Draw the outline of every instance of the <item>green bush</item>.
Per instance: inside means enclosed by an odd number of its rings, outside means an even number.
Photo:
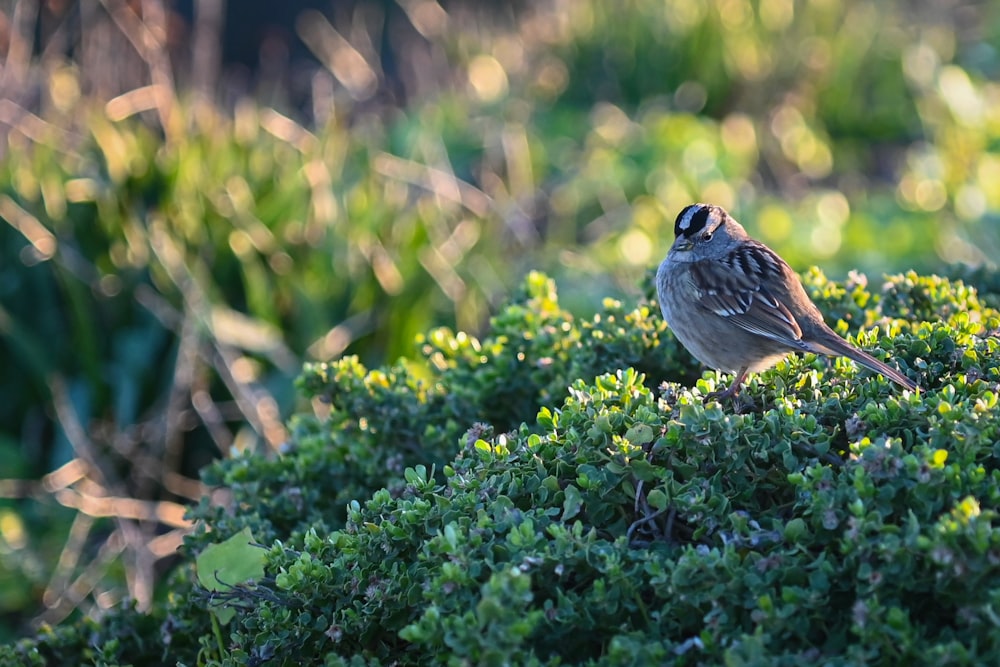
[[[309,366],[299,384],[306,396],[331,402],[329,414],[297,416],[287,452],[273,460],[244,457],[214,464],[205,479],[229,487],[233,504],[228,512],[204,504],[195,511],[202,527],[187,543],[191,557],[248,528],[261,544],[266,574],[257,581],[212,594],[194,583],[191,562],[178,570],[169,598],[148,616],[122,609],[101,620],[60,628],[0,650],[3,664],[409,665],[426,664],[968,664],[1000,661],[996,608],[1000,600],[1000,483],[1000,427],[995,420],[1000,372],[1000,315],[969,286],[937,277],[891,276],[873,290],[858,275],[842,285],[812,271],[804,281],[815,299],[874,354],[890,356],[922,386],[919,393],[904,392],[844,360],[794,356],[751,381],[746,390],[757,408],[741,414],[701,398],[719,382],[714,372],[692,382],[696,367],[672,340],[652,303],[629,309],[611,300],[591,320],[579,321],[559,307],[551,280],[530,275],[523,298],[501,311],[483,341],[438,329],[422,339],[419,358],[369,372],[354,359]],[[237,613],[223,626],[207,608],[220,602]]]

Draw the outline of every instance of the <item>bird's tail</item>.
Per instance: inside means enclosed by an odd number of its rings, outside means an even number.
[[[853,346],[846,341],[841,341],[842,345],[832,340],[828,342],[824,341],[823,347],[827,348],[830,354],[847,357],[873,371],[881,374],[895,383],[912,391],[917,391],[919,387],[915,382],[890,366],[867,353]]]

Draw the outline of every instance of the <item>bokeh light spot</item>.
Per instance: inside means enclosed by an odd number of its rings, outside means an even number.
[[[745,155],[755,153],[757,149],[757,141],[755,129],[752,121],[749,116],[739,113],[734,113],[725,118],[721,127],[721,139],[726,150],[730,152]]]
[[[846,197],[841,192],[830,192],[821,196],[818,200],[816,206],[817,214],[821,223],[825,225],[834,226],[841,226],[846,222],[850,214],[850,205]]]
[[[468,69],[468,78],[475,94],[483,102],[494,102],[506,94],[508,90],[508,80],[505,70],[497,59],[488,55],[478,55],[470,63]]]
[[[773,205],[768,205],[761,209],[757,218],[758,233],[767,243],[779,243],[786,240],[790,236],[793,226],[793,221],[788,211],[783,208]]]
[[[983,112],[982,102],[966,72],[958,66],[950,65],[942,68],[939,80],[939,85],[942,99],[947,103],[956,119],[968,125],[978,124],[982,118]]]
[[[651,262],[653,246],[651,240],[647,234],[639,229],[633,228],[624,233],[620,238],[618,244],[618,250],[624,260],[630,264],[635,265],[645,265]]]

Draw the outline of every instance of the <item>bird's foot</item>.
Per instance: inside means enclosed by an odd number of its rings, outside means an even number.
[[[747,369],[741,369],[728,388],[706,394],[703,401],[705,403],[714,400],[722,401],[727,400],[731,400],[736,412],[741,413],[747,408],[751,408],[755,406],[753,399],[741,400],[740,396],[740,392],[742,385],[747,373]]]
[[[703,402],[706,403],[713,400],[723,401],[729,399],[736,401],[739,395],[739,388],[734,384],[724,390],[714,391],[705,395]]]
[[[740,395],[739,391],[732,391],[731,388],[721,391],[711,392],[704,397],[703,403],[706,404],[713,400],[724,401],[728,399],[731,400],[734,412],[740,414],[753,411],[756,407],[756,403],[752,397]]]

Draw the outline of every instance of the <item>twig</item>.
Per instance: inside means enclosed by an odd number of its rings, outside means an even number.
[[[651,514],[642,517],[633,522],[629,527],[626,534],[627,541],[631,544],[633,533],[640,527],[654,521],[657,518],[672,509],[671,507],[665,507],[665,508],[658,510]],[[672,524],[672,519],[670,523]]]
[[[77,146],[82,142],[82,136],[52,124],[19,105],[11,99],[0,99],[0,123],[16,130],[35,143],[48,146],[73,157],[78,157],[77,152],[71,148]]]
[[[221,43],[222,27],[225,11],[226,0],[194,0],[195,19],[193,23],[191,72],[192,76],[192,86],[196,94],[201,96],[204,102],[212,101],[218,83],[221,64]]]
[[[39,9],[39,3],[34,0],[20,0],[15,4],[12,20],[12,24],[9,34],[9,42],[3,68],[2,86],[3,98],[11,97],[12,93],[23,94],[25,78],[29,68],[34,45],[35,26]]]
[[[378,76],[375,69],[369,64],[364,55],[336,30],[321,12],[314,10],[307,10],[300,15],[296,22],[296,29],[302,40],[333,76],[337,78],[354,100],[361,101],[368,100],[378,92]]]
[[[163,417],[163,451],[162,468],[163,472],[179,470],[184,446],[184,432],[180,415],[190,405],[198,355],[198,348],[201,344],[197,333],[198,327],[194,317],[190,313],[186,313],[180,330],[178,345],[171,385],[165,413]]]
[[[199,372],[195,379],[191,395],[191,403],[221,455],[227,456],[233,443],[233,436],[226,427],[223,416],[218,405],[212,398],[208,388],[208,379],[205,373]]]
[[[280,419],[277,403],[271,395],[258,385],[250,385],[237,381],[233,370],[238,358],[230,347],[220,342],[217,336],[212,336],[209,345],[200,345],[196,347],[200,357],[214,368],[239,406],[245,418],[258,434],[262,436],[271,448],[275,450],[287,440],[287,433]],[[185,303],[185,317],[194,317],[200,326],[211,332],[212,324],[208,303],[203,290],[184,259],[182,251],[161,227],[154,223],[148,228],[151,248],[180,292]]]
[[[459,204],[478,217],[486,218],[494,208],[492,198],[480,189],[458,178],[452,173],[398,157],[387,153],[380,153],[374,158],[373,167],[375,171],[385,176],[421,187],[452,202]]]
[[[169,141],[182,129],[174,120],[177,113],[177,107],[174,93],[172,73],[165,45],[167,27],[164,9],[161,0],[141,0],[142,15],[141,19],[125,2],[112,0],[101,0],[112,19],[122,33],[132,44],[136,51],[147,64],[152,85],[150,89],[154,96],[156,109],[162,127]]]
[[[99,454],[82,425],[76,412],[69,398],[64,381],[60,375],[54,375],[48,382],[57,419],[74,451],[90,468],[95,481],[103,486],[108,486],[113,477],[108,475],[102,467]]]
[[[177,528],[192,528],[192,523],[183,517],[187,509],[184,505],[168,501],[146,501],[129,497],[109,496],[97,496],[68,488],[54,492],[53,496],[56,501],[65,507],[74,509],[94,518],[111,517],[121,520],[134,520],[160,523]]]
[[[109,568],[111,563],[121,554],[125,547],[125,543],[120,532],[116,530],[111,533],[101,546],[97,555],[77,578],[63,589],[62,593],[51,600],[46,611],[34,619],[33,623],[37,628],[44,624],[57,624],[71,614],[93,590]]]
[[[73,572],[76,568],[95,522],[95,518],[83,513],[78,513],[74,519],[56,566],[55,570],[50,578],[42,597],[43,604],[52,607],[66,591]]]

